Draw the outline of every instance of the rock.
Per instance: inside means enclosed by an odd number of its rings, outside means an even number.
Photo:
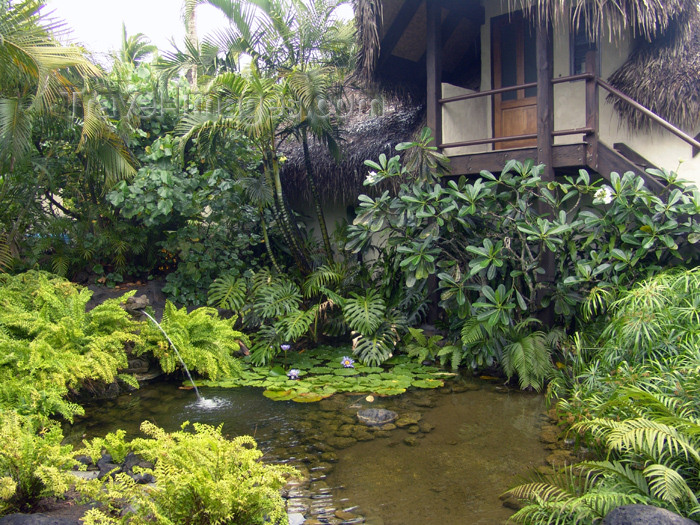
[[[500,496],[500,498],[504,507],[517,511],[522,509],[524,505],[520,500],[511,494],[505,494]]]
[[[94,467],[92,460],[93,459],[88,456],[84,455],[76,455],[74,459],[79,463],[86,466],[89,469],[91,465]]]
[[[398,414],[390,410],[371,408],[369,409],[362,409],[357,412],[357,419],[363,424],[369,426],[382,426],[393,422],[398,418]]]
[[[402,441],[408,446],[416,446],[418,445],[418,441],[416,437],[414,436],[408,436]]]
[[[601,525],[693,525],[697,523],[667,510],[651,506],[635,504],[618,507],[606,515]]]
[[[123,306],[124,310],[136,317],[141,317],[141,311],[150,305],[150,301],[146,295],[140,295],[138,296],[133,296],[127,299]]]
[[[382,425],[382,426],[378,428],[382,431],[391,431],[396,429],[397,427],[395,424],[391,423],[388,424]]]
[[[136,484],[146,484],[155,483],[156,481],[155,477],[149,473],[138,473],[134,474],[129,474]]]
[[[436,404],[434,400],[426,395],[424,395],[413,399],[413,405],[420,407],[431,408],[435,406]]]
[[[425,422],[420,422],[418,426],[421,432],[426,434],[434,430],[435,426],[433,424]]]
[[[147,359],[140,357],[133,357],[128,359],[128,363],[127,368],[122,372],[129,374],[144,374],[148,372],[150,367],[150,364]]]
[[[407,412],[400,417],[395,423],[397,427],[402,428],[417,424],[422,418],[422,414],[418,412]]]
[[[452,393],[462,393],[470,391],[475,391],[480,389],[480,386],[476,384],[466,383],[456,383],[451,386]]]
[[[556,450],[546,458],[546,462],[550,465],[555,468],[559,468],[576,463],[576,459],[572,452],[568,450],[563,450],[559,449],[561,450]]]
[[[348,437],[332,437],[327,439],[328,444],[333,447],[337,449],[341,449],[350,447],[357,442],[355,439]]]
[[[83,522],[78,518],[55,517],[37,513],[38,514],[27,514],[15,513],[0,518],[0,525],[79,525]]]
[[[343,510],[336,510],[334,514],[338,518],[344,520],[352,520],[358,517],[354,514]]]
[[[289,525],[303,525],[305,520],[304,515],[300,513],[289,513],[288,516]]]
[[[416,434],[421,431],[418,425],[412,425],[407,428],[407,432],[410,434]]]
[[[551,444],[557,443],[559,439],[560,431],[556,426],[550,425],[545,425],[541,430],[539,438],[542,443]]]

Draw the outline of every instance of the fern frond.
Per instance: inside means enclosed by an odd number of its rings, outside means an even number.
[[[698,506],[698,500],[696,495],[686,482],[686,480],[674,469],[662,464],[653,464],[648,466],[644,470],[644,475],[648,480],[650,490],[653,496],[658,499],[670,503],[675,507],[680,503],[688,503],[694,506]]]

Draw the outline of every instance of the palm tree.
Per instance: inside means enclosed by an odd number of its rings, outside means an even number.
[[[128,36],[125,23],[122,23],[122,40],[121,47],[116,57],[121,63],[136,66],[148,55],[157,52],[157,47],[151,44],[147,36],[142,33]]]
[[[269,165],[266,169],[272,176],[271,183],[275,189],[277,214],[296,260],[302,262],[302,267],[309,268],[309,262],[290,212],[286,205],[279,176],[278,147],[289,136],[295,137],[303,146],[308,182],[321,232],[327,260],[332,261],[332,251],[309,154],[309,134],[337,153],[337,127],[322,102],[331,98],[331,91],[340,75],[341,66],[346,65],[352,40],[352,32],[347,30],[349,26],[333,20],[333,13],[342,1],[315,0],[308,5],[300,0],[283,0],[235,2],[231,0],[186,0],[186,13],[193,13],[197,5],[205,3],[218,8],[231,22],[229,30],[210,44],[225,52],[234,64],[245,54],[251,61],[249,78],[257,77],[257,85],[262,86],[263,79],[281,87],[275,101],[284,111],[271,120],[258,120],[255,127],[264,122],[272,142],[267,141],[263,157]],[[257,135],[259,129],[251,130],[249,115],[238,113],[249,121],[241,126]],[[261,91],[252,90],[256,99],[260,101]],[[215,80],[212,85],[221,85]]]
[[[63,23],[46,17],[43,0],[0,0],[0,206],[7,207],[6,199],[15,194],[17,183],[33,190],[22,194],[27,201],[18,215],[0,227],[0,265],[6,265],[8,248],[13,246],[30,203],[36,200],[39,181],[15,180],[18,165],[30,163],[40,155],[39,147],[46,134],[37,130],[49,121],[49,127],[56,127],[59,120],[51,117],[58,115],[69,116],[72,109],[82,107],[83,111],[76,123],[79,127],[79,151],[85,160],[85,174],[89,177],[101,177],[106,183],[135,174],[134,161],[123,141],[97,104],[91,86],[91,80],[101,74],[100,70],[87,59],[82,48],[62,45],[54,38],[63,30]],[[41,170],[26,169],[25,174],[32,176]]]

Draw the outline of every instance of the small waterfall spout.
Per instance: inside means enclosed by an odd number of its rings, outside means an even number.
[[[187,376],[193,387],[197,397],[198,403],[201,403],[203,400],[193,379],[188,369],[175,345],[159,323],[149,314],[144,310],[140,311],[149,318],[158,328],[163,334],[175,352],[185,371]]]

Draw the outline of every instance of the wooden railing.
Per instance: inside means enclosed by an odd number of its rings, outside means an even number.
[[[693,138],[595,75],[595,54],[590,52],[586,58],[586,73],[551,79],[553,85],[581,81],[586,81],[586,101],[585,105],[586,119],[586,127],[557,130],[552,131],[552,137],[583,134],[587,145],[587,157],[590,165],[597,165],[597,146],[599,126],[598,108],[599,100],[598,88],[601,87],[642,113],[692,147],[694,157],[700,150],[700,143],[697,138]],[[492,96],[504,93],[538,87],[536,82],[523,84],[438,99],[438,106],[441,110],[444,105],[461,101]],[[439,148],[450,148],[474,146],[533,139],[537,139],[537,133],[440,143]]]

